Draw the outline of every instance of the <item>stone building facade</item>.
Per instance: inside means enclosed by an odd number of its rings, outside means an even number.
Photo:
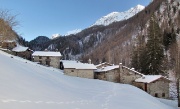
[[[135,80],[143,76],[144,75],[134,70],[133,68],[131,69],[125,66],[123,66],[120,62],[119,66],[120,78],[120,83],[129,84],[131,84],[132,85]]]
[[[119,77],[120,79],[119,66],[117,65],[115,66],[109,66],[103,67],[99,69],[95,70],[95,79],[97,79],[113,82],[120,82],[120,81]]]
[[[4,41],[0,43],[0,46],[5,49],[10,49],[11,50],[17,46],[16,42],[14,41]]]
[[[160,75],[144,75],[143,77],[136,79],[134,83],[132,84],[135,86],[145,91],[151,95],[156,97],[163,98],[169,98],[169,85],[170,81],[169,79],[164,77]]]
[[[24,47],[20,45],[18,45],[18,46],[12,49],[13,55],[21,57],[25,59],[31,60],[33,51],[27,47]]]
[[[43,65],[51,66],[55,68],[60,68],[60,61],[61,57],[62,57],[60,52],[56,52],[44,51],[36,51],[32,54],[33,60],[34,62],[38,62]]]
[[[117,65],[108,66],[95,70],[95,79],[98,79],[113,82],[118,82],[120,83],[133,85],[145,91],[151,95],[157,97],[164,98],[168,98],[169,96],[169,84],[170,80],[169,79],[164,77],[160,75],[144,75],[134,70],[133,68],[131,69],[125,66],[123,66],[120,62],[119,66]]]
[[[142,74],[134,70],[124,66],[120,63],[121,64],[117,65],[108,66],[95,70],[95,79],[97,79],[109,81],[114,82],[118,82],[126,84],[132,84],[135,80],[136,79],[141,77],[142,75]]]
[[[96,68],[94,64],[82,63],[77,61],[73,61],[61,60],[60,64],[61,63],[62,63],[64,72],[64,74],[71,76],[80,77],[85,78],[94,79],[94,71]]]

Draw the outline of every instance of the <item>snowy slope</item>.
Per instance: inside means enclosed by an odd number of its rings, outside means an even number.
[[[53,34],[51,37],[51,39],[54,39],[61,36],[61,35],[57,33],[58,34]]]
[[[72,35],[74,35],[82,31],[81,29],[76,29],[74,30],[69,31],[64,35],[66,36],[74,34]]]
[[[92,26],[97,25],[104,25],[105,26],[117,21],[120,21],[125,20],[133,16],[137,13],[144,9],[145,7],[141,5],[137,5],[137,6],[128,10],[124,12],[113,12],[101,18],[95,22]]]
[[[0,67],[1,65],[0,72],[0,108],[3,109],[175,109],[164,104],[155,98],[142,91],[139,89],[129,85],[120,84],[107,82],[98,80],[84,79],[75,77],[71,77],[63,75],[61,71],[57,69],[45,67],[23,59],[13,56],[13,58],[9,55],[1,51],[0,52]]]

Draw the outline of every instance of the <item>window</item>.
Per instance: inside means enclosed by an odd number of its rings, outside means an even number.
[[[50,66],[50,61],[46,61],[46,65]]]
[[[155,97],[158,97],[158,93],[155,93]]]
[[[39,56],[39,59],[42,59],[42,56]]]
[[[45,57],[48,59],[49,59],[49,57]]]
[[[71,70],[71,72],[74,72],[74,70]]]
[[[162,97],[165,97],[165,93],[162,93]]]

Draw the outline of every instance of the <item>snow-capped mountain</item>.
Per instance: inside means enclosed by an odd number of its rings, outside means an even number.
[[[145,8],[145,7],[141,5],[140,5],[135,6],[137,7],[131,8],[128,10],[124,12],[113,12],[101,18],[95,22],[92,26],[97,25],[104,25],[105,26],[117,21],[120,21],[125,20],[133,16]]]
[[[130,9],[124,12],[113,12],[103,17],[98,20],[92,25],[90,26],[98,25],[102,25],[106,26],[112,23],[117,21],[121,21],[129,18],[133,16],[145,8],[145,7],[141,5],[138,5],[133,8],[130,8]],[[82,31],[82,29],[76,29],[74,30],[69,31],[64,35],[67,36],[73,34],[75,35],[76,34]],[[59,34],[54,34],[53,36],[52,34],[52,39],[57,38],[55,37],[59,37]]]
[[[72,34],[76,34],[82,31],[81,29],[74,29],[76,30],[68,31],[65,36],[71,35]]]
[[[53,34],[51,37],[51,39],[52,39],[62,36],[59,34]]]

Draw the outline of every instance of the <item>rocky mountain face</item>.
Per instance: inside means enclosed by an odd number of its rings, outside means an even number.
[[[131,62],[132,52],[137,43],[137,38],[140,37],[146,42],[147,40],[147,31],[149,24],[149,20],[152,14],[156,14],[155,15],[159,21],[159,23],[162,33],[165,31],[169,32],[176,31],[177,38],[179,34],[180,22],[180,16],[179,1],[173,0],[155,0],[145,8],[144,7],[138,6],[129,10],[141,9],[139,7],[142,9],[137,13],[132,14],[132,17],[123,17],[127,15],[124,15],[120,21],[119,13],[112,13],[100,19],[92,26],[76,34],[72,34],[65,37],[59,37],[55,39],[49,40],[45,43],[41,45],[44,45],[38,48],[42,50],[45,49],[53,50],[58,49],[62,54],[64,59],[76,59],[81,60],[85,62],[90,58],[94,64],[98,64],[100,62],[106,61],[115,64],[122,63],[127,66],[131,66]],[[166,54],[169,53],[168,56],[171,64],[173,65],[174,56],[171,54],[174,52],[172,44],[171,46],[166,52]],[[110,15],[112,17],[106,17]],[[110,21],[114,18],[115,20]]]

